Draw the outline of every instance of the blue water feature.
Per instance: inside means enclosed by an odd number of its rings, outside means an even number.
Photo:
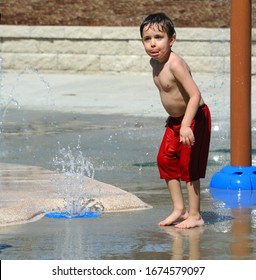
[[[77,218],[81,219],[88,218],[96,218],[102,216],[102,214],[97,212],[90,211],[77,214],[78,215],[71,214],[67,211],[60,212],[56,211],[57,212],[50,212],[46,214],[45,213],[45,217],[49,218],[60,219],[72,219]]]
[[[227,208],[250,208],[256,206],[256,167],[254,166],[243,167],[231,166],[226,166],[218,172],[213,175],[210,184],[210,192],[214,200],[223,202]]]
[[[211,180],[210,185],[211,188],[223,189],[244,190],[256,190],[256,166],[245,166],[239,167],[241,166],[226,166],[223,168],[218,172],[214,174]]]

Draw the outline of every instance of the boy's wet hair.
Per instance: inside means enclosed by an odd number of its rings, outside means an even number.
[[[153,13],[155,14],[151,14],[146,17],[140,26],[140,31],[141,39],[143,36],[143,30],[145,26],[152,27],[150,26],[155,25],[158,27],[159,31],[165,31],[170,39],[171,38],[172,38],[175,33],[174,25],[170,18],[163,13]]]

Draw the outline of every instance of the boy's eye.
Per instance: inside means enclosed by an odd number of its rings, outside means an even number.
[[[144,40],[146,42],[151,40],[151,38],[149,37],[145,37]]]
[[[163,37],[159,35],[155,37],[157,40],[161,40],[162,38]]]

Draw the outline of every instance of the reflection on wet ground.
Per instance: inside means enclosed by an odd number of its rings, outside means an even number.
[[[207,176],[202,182],[202,214],[206,223],[205,227],[186,230],[182,230],[171,227],[159,228],[157,223],[170,213],[170,200],[164,182],[160,180],[155,162],[156,155],[164,128],[164,118],[148,118],[117,115],[92,115],[61,113],[23,112],[22,117],[17,110],[6,116],[1,135],[0,149],[1,153],[1,162],[37,165],[54,171],[53,159],[57,153],[58,147],[76,146],[80,134],[83,152],[93,164],[95,168],[95,179],[112,184],[136,195],[145,202],[153,206],[152,209],[130,212],[109,213],[95,219],[89,219],[59,220],[44,218],[33,223],[0,228],[0,259],[256,259],[256,209],[225,209],[221,202],[213,202],[209,189],[209,183],[211,176],[223,166],[229,157],[228,139],[222,139],[217,131],[213,133]],[[24,120],[18,123],[17,119]]]

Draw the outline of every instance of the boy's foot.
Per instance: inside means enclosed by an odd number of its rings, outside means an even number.
[[[187,211],[183,212],[182,212],[175,211],[170,214],[172,215],[170,215],[164,220],[159,223],[159,226],[167,226],[172,225],[172,224],[177,222],[181,222],[187,219],[188,217],[189,216]]]
[[[186,219],[182,222],[174,226],[177,228],[184,229],[186,229],[193,228],[201,226],[204,226],[204,221],[201,216],[198,218],[192,216],[188,216],[187,219]]]

